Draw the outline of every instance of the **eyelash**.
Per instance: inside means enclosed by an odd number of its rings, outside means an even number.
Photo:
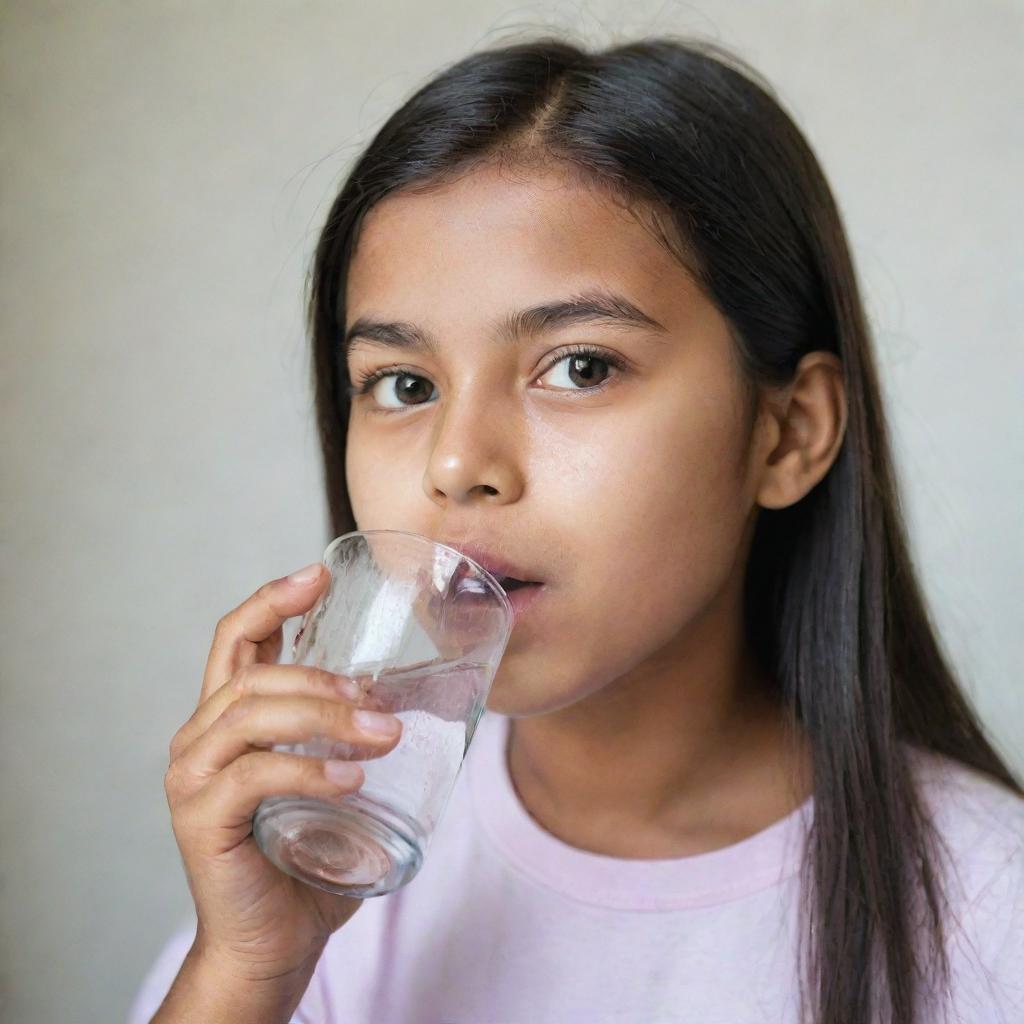
[[[354,383],[345,389],[349,399],[368,393],[378,381],[390,376],[408,376],[420,379],[428,379],[421,375],[405,370],[401,367],[389,367],[358,374]],[[593,357],[621,372],[626,368],[625,362],[617,356],[609,352],[586,345],[575,345],[561,352],[545,367],[540,376],[544,375],[566,358],[578,355]],[[562,389],[566,394],[585,395],[604,390],[612,380],[610,378],[593,387],[576,390]],[[382,409],[387,413],[403,411],[398,409]],[[412,405],[405,407],[411,409],[418,406]],[[428,403],[417,403],[421,405]]]

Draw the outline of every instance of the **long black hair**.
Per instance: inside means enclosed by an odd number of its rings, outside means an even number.
[[[847,430],[835,461],[819,484],[791,508],[760,509],[746,577],[746,616],[752,650],[778,686],[778,696],[813,746],[814,817],[806,849],[800,979],[806,1014],[819,1024],[913,1023],[924,1011],[926,987],[948,988],[936,837],[912,780],[912,748],[934,751],[981,770],[1020,793],[1020,785],[986,739],[952,672],[933,627],[909,552],[871,340],[839,211],[815,155],[766,82],[736,55],[715,44],[661,35],[595,51],[546,35],[474,52],[435,75],[390,116],[355,162],[327,216],[310,272],[308,306],[319,435],[333,536],[355,528],[346,488],[347,368],[343,344],[347,272],[365,213],[388,194],[429,191],[495,158],[522,166],[552,163],[653,217],[660,239],[707,292],[730,326],[751,395],[759,385],[786,383],[809,350],[828,350],[841,359],[848,404]]]

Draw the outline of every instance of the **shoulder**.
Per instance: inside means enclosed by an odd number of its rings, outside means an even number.
[[[916,750],[911,752],[911,764],[918,790],[935,829],[941,850],[967,881],[972,877],[978,880],[1014,866],[1019,873],[1024,859],[1024,798],[985,773],[938,754]]]
[[[1024,954],[1024,799],[988,775],[937,754],[913,753],[916,783],[934,827],[944,910],[944,932],[952,973],[954,1003],[961,1020],[1011,1021],[1024,1019]]]

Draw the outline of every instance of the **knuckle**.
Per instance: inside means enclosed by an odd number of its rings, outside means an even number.
[[[271,604],[271,600],[278,588],[278,584],[276,580],[272,580],[264,583],[257,589],[247,603],[258,603],[267,605]]]
[[[251,753],[242,755],[234,760],[229,767],[230,776],[235,785],[241,788],[246,788],[258,778],[261,769],[262,759],[258,754]]]
[[[329,698],[321,697],[316,699],[316,715],[319,720],[326,723],[333,729],[340,727],[347,729],[351,723],[351,707]]]
[[[175,732],[170,741],[168,751],[168,758],[169,762],[173,767],[173,762],[177,759],[184,750],[188,744],[187,730],[189,724],[188,722]]]
[[[220,719],[223,724],[232,724],[244,720],[250,719],[254,716],[260,705],[259,699],[252,694],[247,694],[233,701],[220,715]]]
[[[221,617],[216,624],[214,632],[214,639],[216,643],[225,640],[233,630],[233,626],[235,614],[234,609]]]
[[[233,677],[229,683],[231,691],[237,699],[241,699],[254,692],[255,684],[254,674],[251,670],[251,666],[243,666]]]
[[[165,771],[164,778],[164,786],[165,794],[169,797],[175,796],[178,793],[180,785],[180,769],[176,762],[172,762]]]

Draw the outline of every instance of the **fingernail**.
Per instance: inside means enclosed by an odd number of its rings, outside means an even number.
[[[287,578],[287,582],[295,584],[306,584],[315,580],[319,577],[321,569],[321,563],[314,563],[306,567],[291,574]]]
[[[323,769],[325,776],[332,781],[344,785],[352,785],[358,781],[363,769],[356,763],[343,760],[326,760]]]
[[[353,722],[361,729],[367,732],[383,736],[393,736],[399,731],[401,724],[399,720],[391,714],[362,710],[353,711]]]
[[[352,700],[358,700],[362,698],[363,692],[361,688],[354,680],[344,677],[340,677],[337,682],[337,688],[340,693]]]

